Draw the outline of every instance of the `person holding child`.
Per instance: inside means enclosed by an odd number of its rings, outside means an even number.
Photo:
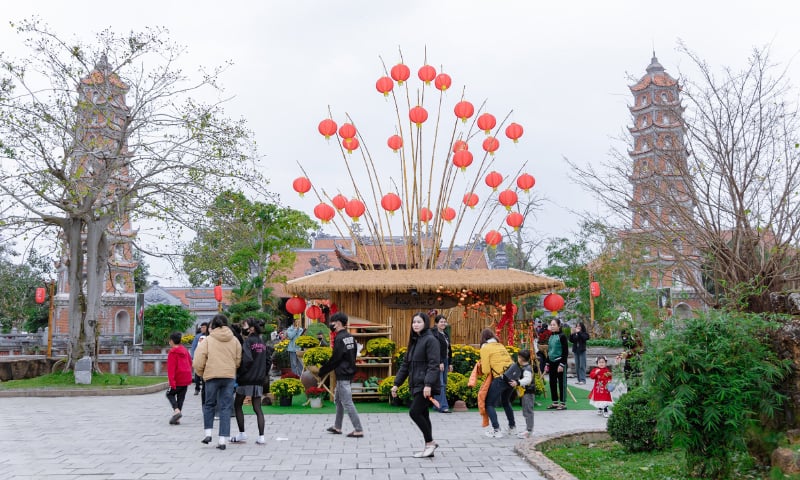
[[[590,378],[594,379],[594,384],[592,389],[589,394],[590,404],[597,408],[597,415],[602,415],[607,418],[609,416],[608,407],[614,403],[610,392],[607,387],[613,377],[611,371],[607,366],[607,358],[601,355],[597,357],[596,363],[597,367],[592,369],[590,373]]]
[[[166,396],[173,409],[173,414],[169,422],[172,426],[179,424],[179,420],[182,416],[182,409],[188,387],[192,382],[192,367],[190,354],[187,350],[181,343],[182,336],[180,332],[175,331],[170,334],[169,341],[170,348],[167,359],[167,368],[169,387]]]
[[[487,328],[482,331],[480,339],[480,368],[482,373],[486,375],[492,374],[492,380],[486,396],[485,406],[491,425],[487,428],[485,435],[491,438],[501,438],[505,435],[500,429],[496,408],[498,402],[502,405],[508,421],[508,429],[505,434],[516,435],[515,419],[510,399],[513,392],[513,388],[508,380],[504,378],[504,373],[513,362],[511,357],[506,348],[499,340],[492,329]]]

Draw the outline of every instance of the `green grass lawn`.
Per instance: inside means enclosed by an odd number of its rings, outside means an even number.
[[[30,379],[14,380],[0,382],[0,390],[45,388],[50,389],[109,389],[147,386],[167,382],[167,377],[143,376],[130,376],[118,374],[92,374],[92,384],[84,385],[75,383],[74,372],[48,374]]]

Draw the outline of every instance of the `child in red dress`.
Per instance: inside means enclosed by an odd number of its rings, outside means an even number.
[[[607,359],[603,356],[598,356],[596,361],[597,367],[593,368],[590,373],[590,378],[594,380],[594,385],[589,395],[590,404],[597,408],[597,414],[605,417],[609,417],[608,407],[613,404],[611,393],[607,388],[608,383],[612,380],[612,375],[611,371],[607,366]]]

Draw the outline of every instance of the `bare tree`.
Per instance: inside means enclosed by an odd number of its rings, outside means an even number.
[[[200,218],[217,193],[240,181],[263,184],[253,169],[251,135],[242,120],[232,121],[223,114],[217,81],[223,69],[203,72],[200,80],[192,81],[176,66],[183,49],[166,39],[167,32],[157,28],[121,36],[107,30],[98,34],[93,45],[61,38],[36,20],[20,22],[17,33],[24,35],[31,55],[17,60],[0,55],[0,132],[2,159],[0,166],[0,218],[7,228],[31,235],[59,234],[69,255],[62,263],[68,270],[70,347],[67,368],[77,359],[94,351],[97,321],[108,270],[111,236],[129,227],[130,218],[162,220],[164,244],[176,236],[173,230],[192,225],[194,219]],[[209,104],[192,97],[211,94],[215,99]]]
[[[666,175],[679,175],[685,188],[667,188],[677,183],[653,181],[647,200],[661,209],[649,217],[651,230],[635,232],[641,246],[671,257],[685,273],[684,280],[704,296],[705,303],[756,312],[770,311],[769,293],[781,290],[800,279],[797,260],[800,243],[800,161],[798,155],[798,119],[797,92],[790,84],[784,70],[771,62],[768,49],[754,49],[742,71],[725,68],[719,75],[699,56],[681,43],[679,50],[688,57],[699,74],[683,78],[681,95],[686,104],[675,108],[675,118],[683,118],[687,153],[677,150],[660,152],[667,164]],[[612,211],[621,215],[625,228],[630,228],[633,214],[648,206],[634,196],[630,182],[635,174],[629,156],[615,151],[611,160],[598,169],[571,164],[579,183],[594,193]]]

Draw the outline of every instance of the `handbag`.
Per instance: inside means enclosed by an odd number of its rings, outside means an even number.
[[[514,381],[518,382],[522,376],[522,371],[517,363],[513,363],[508,367],[506,369],[502,375],[503,379],[507,382]]]
[[[609,382],[606,386],[607,391],[612,392],[615,390],[616,386],[616,382]]]
[[[469,378],[467,383],[468,387],[474,387],[477,385],[478,375],[479,377],[480,362],[476,363]]]

